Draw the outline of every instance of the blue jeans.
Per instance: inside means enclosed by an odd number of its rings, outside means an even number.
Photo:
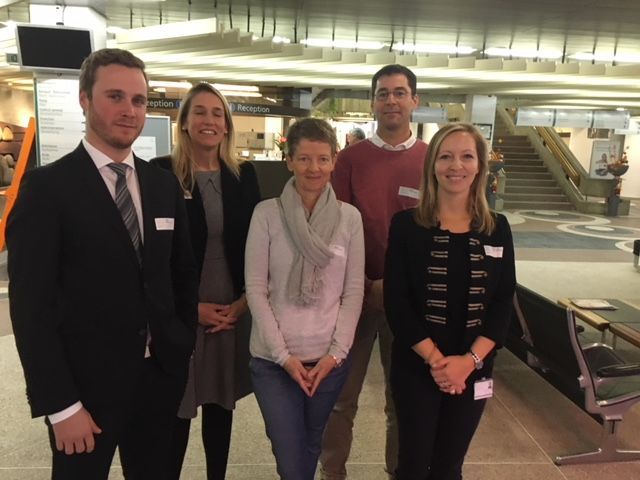
[[[321,447],[322,435],[329,416],[346,380],[348,372],[348,360],[327,375],[312,397],[308,397],[284,369],[275,363],[254,357],[250,362],[251,376],[256,397],[265,422],[266,432],[272,444],[272,450],[276,459],[278,473],[283,480],[313,480]]]

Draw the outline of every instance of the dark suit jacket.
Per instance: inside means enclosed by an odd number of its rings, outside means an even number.
[[[124,408],[132,399],[142,369],[148,325],[152,339],[152,354],[170,379],[185,382],[189,358],[194,346],[197,317],[197,272],[190,243],[182,193],[175,178],[135,157],[144,221],[144,239],[142,266],[138,264],[133,246],[116,205],[92,160],[81,143],[77,149],[50,165],[30,171],[23,180],[16,203],[7,223],[8,266],[10,281],[10,310],[16,342],[25,373],[28,397],[33,417],[58,412],[80,400],[88,410]],[[157,229],[157,218],[175,218],[174,229]]]
[[[244,291],[244,270],[245,246],[251,217],[255,206],[260,200],[260,193],[256,174],[253,165],[248,162],[242,163],[240,169],[240,178],[236,177],[221,161],[221,184],[223,204],[223,238],[226,257],[234,287],[234,294],[237,299]],[[204,208],[198,186],[194,185],[191,199],[185,199],[193,248],[198,266],[202,268],[205,252],[208,233]],[[172,169],[170,156],[164,156],[151,160],[151,163],[168,170]]]

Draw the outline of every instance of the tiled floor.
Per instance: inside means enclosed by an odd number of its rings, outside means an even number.
[[[499,354],[495,371],[495,397],[489,401],[484,417],[468,454],[464,469],[465,480],[631,480],[640,478],[640,462],[594,465],[556,467],[551,460],[557,455],[593,449],[599,440],[600,425],[507,351]],[[631,268],[631,254],[614,246],[607,248],[585,248],[595,244],[568,249],[560,245],[545,248],[517,247],[518,281],[552,298],[571,296],[591,296],[624,298],[640,304],[640,275]],[[7,301],[0,297],[0,447],[0,480],[32,480],[49,478],[49,451],[42,420],[30,420],[24,394],[24,383],[8,322]],[[374,355],[362,395],[360,411],[356,421],[355,438],[348,469],[351,480],[386,480],[382,465],[384,429],[382,378],[378,357]],[[277,478],[274,462],[255,400],[252,396],[240,401],[235,416],[228,480],[262,480]],[[204,460],[197,421],[192,426],[192,440],[187,453],[183,478],[204,480]],[[640,407],[636,407],[628,415],[620,431],[624,447],[640,449]],[[513,225],[514,232],[557,232],[556,223],[528,219],[523,223]],[[635,229],[640,228],[640,217],[637,207],[631,217],[613,220],[613,224]],[[114,466],[110,479],[122,479],[119,468]]]
[[[466,480],[528,479],[565,480],[599,480],[640,478],[640,462],[602,466],[584,466],[556,467],[551,460],[557,455],[576,452],[593,448],[599,439],[600,425],[508,352],[502,352],[495,369],[496,395],[488,404],[485,414],[467,457],[464,472]],[[0,480],[36,480],[48,478],[49,452],[41,420],[28,420],[28,413],[23,401],[21,375],[9,336],[0,339],[0,349],[3,358],[0,368],[4,385],[8,386],[1,395]],[[383,453],[382,376],[377,357],[373,357],[356,426],[353,453],[348,466],[351,480],[386,480],[381,461]],[[248,397],[241,402],[236,412],[228,476],[230,480],[264,480],[277,478],[269,446],[263,431],[262,421],[253,397]],[[195,421],[182,479],[201,480],[205,478],[201,444],[199,438],[199,425]],[[636,410],[625,422],[621,434],[628,448],[640,448],[640,440],[635,433],[640,425],[640,412]],[[111,479],[122,479],[118,468],[114,466]]]

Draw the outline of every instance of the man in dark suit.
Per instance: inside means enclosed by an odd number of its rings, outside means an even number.
[[[29,402],[33,417],[46,415],[53,454],[53,479],[106,479],[117,446],[126,479],[163,479],[166,471],[162,463],[169,445],[177,408],[185,387],[188,362],[193,349],[197,316],[197,274],[191,248],[182,191],[172,173],[151,166],[134,156],[130,148],[142,129],[146,114],[147,80],[143,62],[128,51],[107,48],[91,54],[83,64],[80,76],[80,102],[86,118],[86,136],[77,148],[54,163],[27,173],[7,225],[8,265],[10,280],[10,307],[15,337],[25,375]]]

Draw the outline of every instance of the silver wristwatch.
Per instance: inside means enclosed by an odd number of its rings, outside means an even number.
[[[470,348],[469,352],[474,362],[474,366],[476,370],[478,370],[482,369],[484,364],[482,359],[471,349]]]

